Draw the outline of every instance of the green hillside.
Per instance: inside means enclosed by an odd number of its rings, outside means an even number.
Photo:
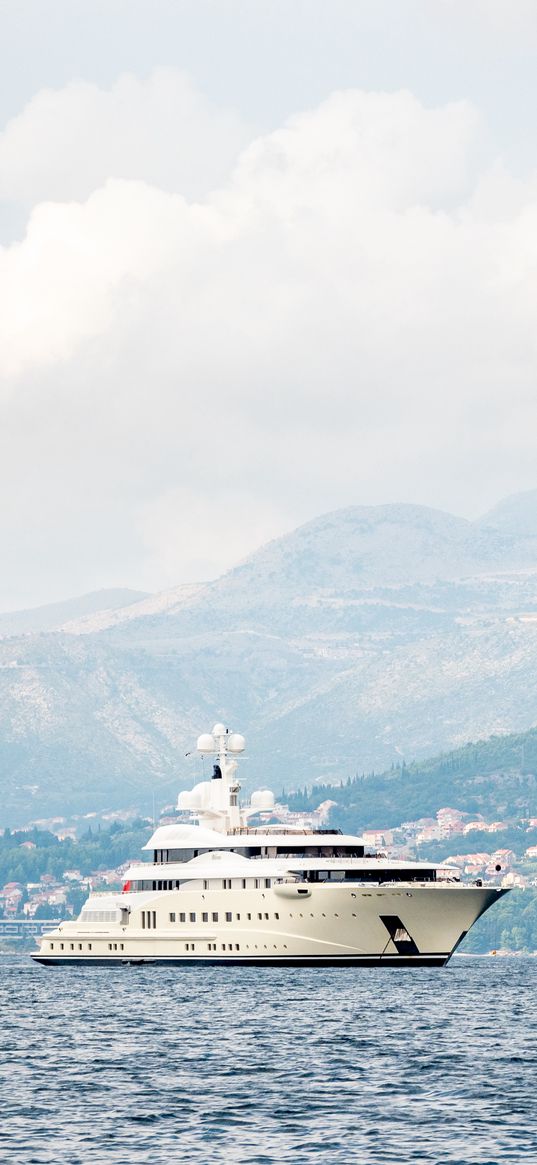
[[[449,806],[470,813],[481,813],[489,819],[516,819],[537,814],[537,728],[524,733],[492,737],[437,756],[430,760],[393,767],[384,773],[355,776],[338,786],[317,785],[281,795],[293,810],[312,810],[327,798],[337,803],[331,815],[330,821],[344,829],[391,828],[403,822],[434,815],[441,806]]]

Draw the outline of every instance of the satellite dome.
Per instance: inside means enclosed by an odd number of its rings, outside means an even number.
[[[180,811],[181,810],[191,809],[195,807],[193,801],[191,791],[184,790],[180,792],[178,796],[177,807]]]
[[[245,738],[241,734],[233,733],[228,737],[227,744],[228,750],[233,753],[238,753],[244,751],[246,744]]]
[[[257,811],[268,811],[274,808],[274,796],[273,792],[267,789],[262,790],[257,790],[252,794],[250,802],[251,809]]]
[[[212,730],[212,736],[216,737],[226,736],[226,728],[222,723],[217,723]]]
[[[216,745],[215,740],[212,734],[206,733],[199,736],[197,742],[197,752],[216,752]]]

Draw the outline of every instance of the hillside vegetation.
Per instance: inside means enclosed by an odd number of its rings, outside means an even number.
[[[440,807],[447,806],[473,814],[482,814],[489,820],[537,816],[537,728],[524,733],[499,736],[469,744],[426,761],[394,766],[384,773],[355,776],[338,786],[319,784],[281,795],[293,809],[310,811],[326,798],[337,803],[331,814],[331,821],[341,827],[354,831],[365,828],[391,828],[405,821],[434,816]]]

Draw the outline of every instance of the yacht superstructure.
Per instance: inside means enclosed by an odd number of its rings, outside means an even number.
[[[189,820],[158,827],[144,847],[153,859],[130,866],[121,892],[91,893],[76,921],[65,921],[43,936],[33,958],[43,964],[191,963],[286,964],[440,965],[445,964],[475,921],[506,891],[461,882],[459,871],[449,866],[398,860],[365,853],[363,839],[334,830],[252,824],[252,818],[270,815],[275,800],[269,789],[254,792],[248,805],[240,806],[237,757],[245,750],[245,738],[218,724],[197,739],[197,753],[213,756],[213,778],[179,794],[178,808],[191,814]]]

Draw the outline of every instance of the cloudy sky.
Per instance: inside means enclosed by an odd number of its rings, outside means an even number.
[[[31,605],[106,586],[125,585],[153,590],[216,575],[267,539],[339,505],[401,501],[426,503],[474,517],[505,494],[537,486],[537,10],[534,0],[85,0],[0,0],[0,190],[1,610]]]

